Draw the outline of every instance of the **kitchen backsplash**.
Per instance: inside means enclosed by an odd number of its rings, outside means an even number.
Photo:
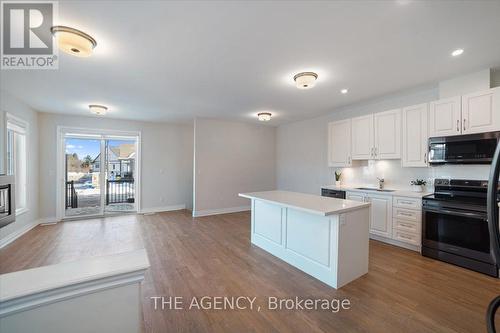
[[[341,179],[344,184],[368,184],[377,185],[377,177],[385,178],[385,187],[390,188],[405,189],[410,187],[409,182],[414,179],[423,179],[428,182],[427,189],[433,191],[433,179],[438,178],[471,179],[488,179],[490,165],[446,165],[434,166],[426,168],[402,168],[400,160],[381,160],[379,161],[353,161],[353,167],[342,169],[342,177]],[[333,184],[335,180],[334,175],[335,168],[331,168],[331,183]]]

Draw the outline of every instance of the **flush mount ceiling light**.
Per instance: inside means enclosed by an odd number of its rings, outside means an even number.
[[[294,80],[296,83],[297,88],[302,89],[308,89],[313,88],[315,84],[318,77],[318,74],[317,74],[313,72],[303,72],[299,73],[294,76]]]
[[[346,88],[342,89],[339,91],[343,94],[347,94],[348,93],[348,89]]]
[[[271,120],[271,118],[272,114],[268,112],[261,112],[257,114],[259,121],[263,121],[266,122]]]
[[[462,49],[457,49],[455,50],[450,54],[455,57],[460,55],[463,54],[464,50]]]
[[[80,57],[87,57],[91,55],[93,51],[97,44],[94,38],[87,34],[79,30],[72,28],[64,26],[53,26],[51,29],[52,35],[56,38],[58,46],[60,49],[69,54]]]
[[[89,105],[89,109],[92,113],[100,116],[105,115],[108,109],[106,106],[94,104],[93,105]]]

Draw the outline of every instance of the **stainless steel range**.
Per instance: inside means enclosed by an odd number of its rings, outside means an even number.
[[[440,260],[497,277],[498,271],[490,252],[490,242],[487,218],[487,191],[488,181],[448,179],[435,179],[435,193],[424,197],[423,196],[422,255]]]
[[[15,221],[15,195],[14,176],[0,175],[0,228],[5,226]]]

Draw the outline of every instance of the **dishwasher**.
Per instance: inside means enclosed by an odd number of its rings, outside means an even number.
[[[341,199],[345,199],[346,197],[346,192],[342,190],[336,190],[332,189],[322,188],[321,192],[321,196],[336,198]]]

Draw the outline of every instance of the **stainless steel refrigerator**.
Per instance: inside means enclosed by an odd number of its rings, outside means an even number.
[[[500,169],[500,144],[498,144],[495,152],[491,166],[488,184],[487,209],[488,211],[488,225],[490,237],[490,243],[491,253],[497,267],[500,267],[500,241],[499,218],[498,193],[498,185]],[[495,314],[500,306],[500,295],[493,299],[488,308],[487,313],[487,327],[489,333],[496,333],[495,324]]]

